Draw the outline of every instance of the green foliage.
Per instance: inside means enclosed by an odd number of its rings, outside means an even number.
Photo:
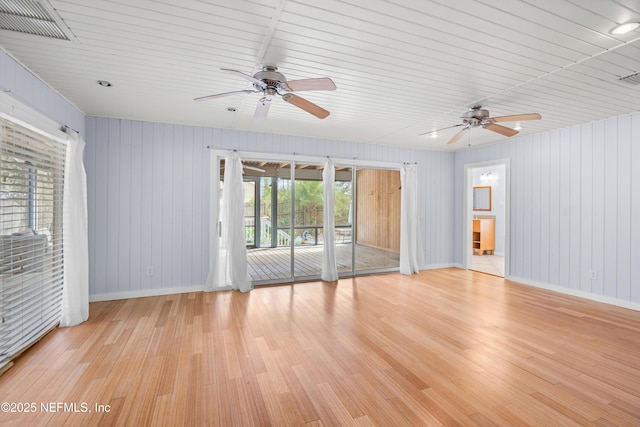
[[[338,225],[345,225],[350,224],[349,212],[351,211],[352,189],[352,182],[336,182],[334,186],[334,202],[335,224]]]
[[[295,223],[299,226],[321,226],[323,222],[323,183],[319,181],[309,181],[296,180],[295,185]],[[335,182],[335,193],[334,201],[335,211],[335,224],[340,225],[345,225],[349,223],[349,216],[352,194],[352,182]],[[290,214],[291,186],[289,180],[278,180],[278,227],[290,227]],[[263,215],[270,216],[272,211],[271,206],[272,188],[270,184],[270,180],[264,179],[262,184],[261,207]]]

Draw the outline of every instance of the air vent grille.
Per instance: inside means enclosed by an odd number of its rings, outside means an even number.
[[[636,73],[632,74],[619,78],[619,80],[629,84],[635,85],[639,85],[640,83],[640,71]]]
[[[0,0],[0,29],[13,31],[64,40],[70,40],[66,32],[62,29],[61,25],[52,15],[43,2],[31,0]]]

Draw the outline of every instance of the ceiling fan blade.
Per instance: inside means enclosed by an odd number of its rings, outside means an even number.
[[[461,123],[455,125],[439,129],[431,131],[426,132],[419,135],[419,136],[428,135],[442,131],[448,129],[461,126],[465,126],[467,124]]]
[[[323,119],[329,116],[330,112],[307,100],[303,98],[293,94],[287,93],[282,96],[283,100],[296,106],[304,110],[320,119]]]
[[[266,120],[271,103],[272,99],[267,97],[262,97],[258,102],[253,118],[253,122],[256,123],[262,122]]]
[[[292,91],[302,91],[325,90],[336,90],[336,86],[333,81],[329,78],[310,78],[312,79],[307,79],[288,81],[286,82],[286,86]]]
[[[223,93],[205,96],[194,98],[194,101],[202,101],[212,99],[229,96],[244,93],[256,93],[257,91],[246,89],[248,90],[242,90]]]
[[[516,130],[511,128],[500,125],[494,124],[486,124],[488,125],[483,125],[483,128],[487,129],[505,136],[510,137],[515,135],[519,133],[520,132]]]
[[[248,75],[236,70],[231,69],[221,68],[221,70],[237,75],[259,86],[259,87],[266,88],[266,84],[260,80],[257,79],[252,76]]]
[[[468,126],[461,130],[457,133],[449,140],[447,144],[451,144],[455,143],[461,139],[464,135],[470,128]]]
[[[512,115],[506,116],[502,116],[491,118],[495,122],[505,122],[518,121],[537,120],[541,120],[541,115],[537,113],[530,113],[526,114]]]

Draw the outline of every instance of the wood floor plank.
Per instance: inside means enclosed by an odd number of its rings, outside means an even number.
[[[440,269],[409,276],[390,274],[342,279],[335,283],[313,282],[256,288],[251,292],[194,293],[95,303],[91,303],[89,321],[74,328],[56,329],[22,355],[0,378],[0,402],[37,402],[38,413],[0,412],[0,425],[294,425],[520,425],[599,425],[640,426],[640,312],[521,285],[493,276],[456,269]],[[108,406],[109,412],[44,411],[38,405],[52,402]]]

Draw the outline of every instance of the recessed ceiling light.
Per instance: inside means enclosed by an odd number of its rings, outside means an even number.
[[[108,81],[103,80],[99,80],[98,79],[97,84],[103,87],[112,87],[112,84]]]
[[[640,27],[640,22],[627,22],[629,23],[622,24],[617,26],[611,30],[611,34],[618,35],[625,34],[634,30]]]
[[[522,125],[519,123],[517,123],[514,128],[514,129],[519,131],[520,130],[522,129]]]
[[[436,132],[434,132],[430,134],[429,137],[432,138],[436,138],[440,135]]]

